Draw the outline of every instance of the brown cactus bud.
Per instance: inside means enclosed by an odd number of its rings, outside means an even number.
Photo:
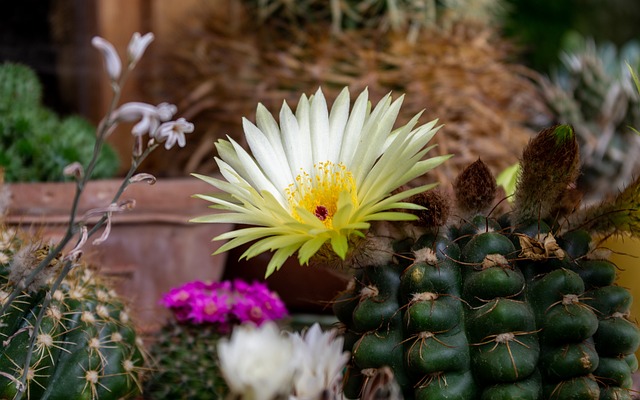
[[[454,191],[460,216],[465,219],[469,219],[477,215],[486,213],[493,205],[496,194],[497,186],[495,178],[485,163],[479,159],[467,167],[459,174],[454,183]]]
[[[418,216],[420,225],[425,227],[432,228],[440,227],[446,224],[447,221],[450,214],[451,207],[450,200],[440,189],[432,189],[425,192],[415,195],[408,199],[409,202],[425,207],[425,209],[411,211]]]

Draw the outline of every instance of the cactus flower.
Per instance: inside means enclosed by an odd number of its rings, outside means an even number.
[[[318,251],[345,259],[352,238],[363,235],[372,221],[381,220],[391,221],[410,220],[417,217],[401,211],[420,207],[403,200],[432,186],[428,185],[392,194],[396,189],[442,163],[448,156],[422,159],[431,147],[425,147],[438,129],[435,120],[416,128],[419,114],[401,127],[393,129],[403,98],[393,101],[388,94],[372,109],[366,90],[358,96],[351,110],[349,92],[345,88],[329,110],[321,89],[310,97],[302,96],[294,113],[285,102],[281,109],[278,123],[262,104],[257,107],[256,124],[243,120],[244,131],[251,154],[232,139],[218,141],[216,145],[219,156],[215,159],[225,180],[199,175],[194,175],[225,193],[195,196],[210,202],[223,212],[196,218],[193,222],[242,224],[247,227],[219,235],[215,240],[230,240],[217,251],[222,252],[250,242],[254,242],[241,257],[250,258],[267,251],[274,252],[266,271],[267,276],[280,268],[287,258],[296,253],[301,264],[306,264]]]
[[[253,325],[240,326],[234,329],[230,339],[222,338],[218,344],[218,354],[221,371],[232,395],[247,400],[270,400],[283,398],[290,393],[292,384],[298,365],[295,348],[291,340],[282,334],[275,323],[269,322],[256,329]]]
[[[338,335],[336,329],[324,332],[316,322],[303,335],[295,334],[292,337],[296,350],[300,355],[298,359],[302,360],[293,387],[293,394],[289,400],[316,399],[338,399],[341,392],[342,372],[350,357],[350,353],[343,350],[344,337]]]

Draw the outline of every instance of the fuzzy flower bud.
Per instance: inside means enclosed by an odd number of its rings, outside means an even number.
[[[460,212],[464,219],[472,219],[475,215],[484,214],[492,206],[496,195],[497,187],[496,179],[484,162],[479,159],[466,167],[457,177],[454,183],[454,190]]]
[[[521,172],[517,185],[514,207],[515,222],[520,223],[531,220],[548,218],[554,210],[562,201],[568,189],[574,185],[579,173],[579,150],[576,136],[571,126],[567,125],[558,125],[540,131],[524,149],[521,162]]]

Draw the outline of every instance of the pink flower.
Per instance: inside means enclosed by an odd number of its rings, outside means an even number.
[[[199,296],[194,299],[189,317],[191,321],[197,324],[208,323],[222,323],[226,322],[229,309],[226,296]]]
[[[277,294],[269,290],[266,284],[258,282],[250,284],[242,280],[215,282],[192,281],[171,290],[162,297],[161,304],[173,311],[175,317],[179,322],[197,324],[215,324],[220,332],[230,332],[233,326],[245,322],[260,325],[267,321],[283,318],[288,314],[286,307]]]

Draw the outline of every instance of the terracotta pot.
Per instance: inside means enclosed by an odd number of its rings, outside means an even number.
[[[332,314],[331,302],[341,290],[345,290],[349,277],[343,272],[326,267],[316,266],[301,266],[295,257],[287,260],[280,270],[276,271],[268,279],[264,278],[267,265],[271,257],[271,254],[264,253],[249,260],[238,260],[248,246],[244,246],[231,250],[227,258],[224,279],[240,278],[249,281],[265,281],[270,289],[276,291],[287,306],[288,310],[293,313]]]
[[[226,255],[210,256],[221,244],[210,240],[232,227],[224,224],[196,224],[188,222],[191,218],[212,213],[207,202],[190,197],[196,193],[211,193],[215,188],[194,178],[159,180],[155,185],[137,184],[130,186],[123,195],[122,199],[135,199],[136,205],[133,210],[113,216],[112,230],[108,239],[97,247],[88,242],[84,249],[84,257],[98,268],[102,274],[112,278],[115,290],[131,302],[131,309],[143,333],[157,330],[170,314],[157,303],[161,296],[171,288],[190,280],[219,280],[223,273]],[[12,202],[5,220],[8,224],[42,231],[47,238],[58,239],[64,234],[75,189],[75,183],[28,183],[7,185],[12,195]],[[119,180],[90,181],[81,200],[78,216],[87,210],[108,205],[120,182]],[[98,237],[100,232],[88,241]]]

